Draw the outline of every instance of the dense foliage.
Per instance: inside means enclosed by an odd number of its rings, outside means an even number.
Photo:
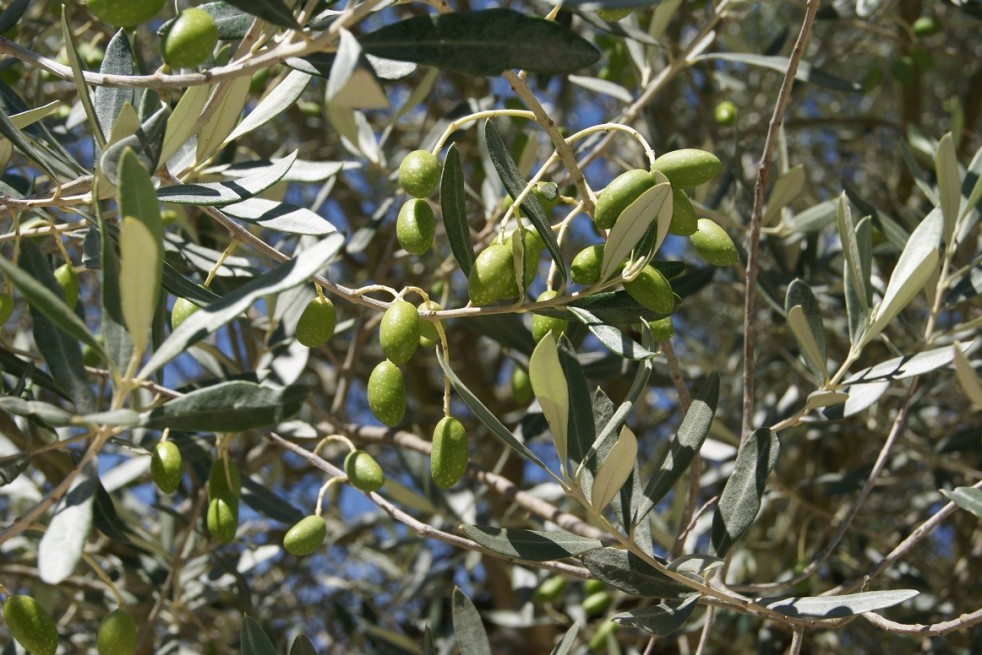
[[[982,385],[979,374],[982,48],[978,3],[881,0],[783,2],[715,1],[466,4],[266,0],[209,2],[12,0],[0,10],[0,575],[2,653],[492,653],[968,652],[981,641]]]

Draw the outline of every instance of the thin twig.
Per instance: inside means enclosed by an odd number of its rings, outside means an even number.
[[[756,328],[754,318],[760,235],[765,191],[774,148],[798,67],[804,53],[819,6],[819,0],[808,0],[805,14],[799,34],[789,59],[788,67],[781,85],[770,122],[757,174],[747,250],[746,281],[744,316],[744,367],[743,412],[741,434],[741,443],[745,442],[751,431],[755,380],[754,375]]]
[[[905,624],[892,621],[872,612],[864,613],[862,617],[875,626],[895,634],[904,634],[928,637],[943,636],[953,632],[963,630],[982,623],[982,608],[969,613],[961,615],[955,619],[932,624]]]
[[[695,653],[695,655],[702,655],[707,647],[713,624],[713,620],[715,615],[715,606],[708,606],[706,612],[703,626]]]
[[[788,655],[799,655],[802,647],[805,628],[800,626],[794,629],[792,636],[792,641],[788,650]]]

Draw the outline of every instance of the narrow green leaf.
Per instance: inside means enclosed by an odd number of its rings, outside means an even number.
[[[26,400],[16,397],[9,396],[0,398],[0,409],[19,416],[32,417],[50,427],[60,427],[71,425],[74,414],[49,403],[35,400]]]
[[[862,85],[830,74],[812,66],[809,62],[802,61],[799,65],[795,76],[796,80],[835,90],[858,93],[863,91]],[[715,59],[756,66],[773,70],[783,74],[787,72],[789,65],[789,58],[780,56],[770,56],[747,53],[736,53],[721,52],[699,55],[694,61]]]
[[[801,194],[806,178],[804,165],[798,165],[789,170],[776,180],[769,194],[762,219],[762,224],[766,226],[772,224],[779,215],[781,210]]]
[[[269,92],[256,105],[224,140],[228,143],[265,125],[294,105],[308,86],[312,75],[293,70]]]
[[[891,384],[888,380],[868,383],[858,383],[840,387],[841,392],[848,396],[844,403],[832,405],[822,408],[822,415],[829,420],[839,420],[859,413],[865,410],[882,397]]]
[[[585,309],[601,320],[611,324],[631,324],[636,323],[641,319],[646,321],[664,317],[637,303],[626,291],[618,291],[614,292],[604,292],[578,298],[569,303],[567,307],[577,307]]]
[[[459,154],[455,144],[451,144],[446,155],[440,185],[440,201],[442,218],[452,253],[465,277],[469,275],[475,259],[470,234],[464,200],[465,194],[463,175]]]
[[[278,655],[277,651],[268,637],[259,624],[247,615],[243,615],[243,618],[240,637],[241,645],[241,655]]]
[[[696,593],[691,589],[675,581],[635,555],[623,550],[608,547],[587,553],[583,558],[584,564],[594,576],[609,585],[634,596],[675,599],[684,599]]]
[[[145,224],[130,216],[122,218],[120,237],[121,261],[119,283],[124,321],[136,350],[142,353],[146,350],[149,331],[157,304],[160,282],[162,249]]]
[[[844,192],[839,198],[836,210],[836,224],[841,242],[846,265],[856,298],[864,312],[868,312],[871,304],[871,291],[869,278],[863,275],[863,271],[860,262],[860,256],[855,234],[855,227],[852,221],[850,208],[847,203]]]
[[[508,9],[491,9],[482,11],[433,14],[406,19],[361,36],[359,40],[366,52],[385,58],[433,66],[446,70],[481,76],[497,75],[508,69],[522,69],[532,72],[554,74],[574,72],[598,62],[600,54],[590,43],[560,23],[531,16]]]
[[[437,655],[431,630],[428,623],[424,628],[422,655]]]
[[[82,64],[75,41],[74,34],[68,23],[68,12],[61,12],[61,27],[63,42],[72,72],[78,98],[90,125],[97,144],[100,148],[105,146],[106,137],[102,130],[90,96],[88,86],[84,79]]]
[[[371,109],[388,107],[388,98],[373,68],[364,54],[358,42],[350,32],[342,28],[337,52],[332,63],[325,93],[326,102],[333,106],[354,109]]]
[[[620,490],[633,471],[637,460],[637,440],[634,434],[627,426],[623,426],[618,438],[600,466],[594,479],[592,489],[591,504],[596,511],[602,511]]]
[[[805,359],[813,373],[823,381],[828,381],[826,338],[819,306],[815,297],[807,283],[796,278],[788,287],[785,300],[785,310],[792,330],[802,349]],[[797,312],[792,311],[797,306]]]
[[[228,4],[277,26],[292,29],[299,29],[300,27],[288,5],[282,0],[225,0]]]
[[[533,391],[553,434],[553,438],[561,468],[565,472],[567,459],[567,442],[569,414],[569,398],[568,387],[564,373],[560,364],[554,336],[550,331],[537,345],[529,361],[529,374]]]
[[[896,357],[859,371],[851,375],[844,380],[844,384],[866,383],[882,380],[894,380],[905,379],[925,374],[952,363],[954,356],[954,350],[948,345],[910,355]]]
[[[518,198],[527,184],[490,119],[485,122],[484,133],[492,162],[507,192],[514,198]],[[522,202],[521,207],[546,245],[547,249],[555,262],[563,281],[567,279],[566,267],[550,222],[534,193],[529,193]]]
[[[203,110],[213,87],[206,85],[200,85],[187,88],[175,106],[166,123],[165,134],[161,148],[160,161],[166,163],[174,153],[195,134],[197,121]],[[180,171],[174,171],[175,175]]]
[[[232,132],[247,101],[251,79],[247,76],[241,76],[221,83],[216,86],[204,110],[210,116],[197,133],[197,161],[203,161],[223,144],[227,136]]]
[[[459,588],[455,587],[452,598],[452,618],[457,645],[462,655],[492,655],[489,641],[479,613],[473,603]]]
[[[982,490],[971,487],[958,487],[950,491],[942,490],[942,493],[961,508],[973,514],[982,520]]]
[[[214,432],[238,432],[274,424],[287,420],[298,412],[311,390],[304,385],[293,385],[282,388],[267,387],[241,380],[224,382],[197,390],[169,401],[145,413],[141,418],[143,427],[189,431]]]
[[[806,411],[824,408],[842,404],[849,400],[849,394],[844,392],[827,389],[818,389],[807,396],[805,407]]]
[[[654,476],[649,480],[644,489],[644,499],[636,510],[633,523],[637,524],[662,500],[689,467],[701,448],[709,432],[718,403],[720,379],[717,372],[713,371],[706,379],[694,395],[676,434],[670,442],[668,451]]]
[[[918,226],[911,235],[895,266],[883,297],[874,312],[870,327],[865,334],[863,343],[867,343],[880,333],[913,299],[921,290],[935,271],[940,257],[939,246],[943,228],[942,213],[936,209],[931,212]]]
[[[960,213],[961,191],[961,183],[956,153],[951,133],[949,131],[940,141],[934,157],[941,210],[943,217],[943,231],[942,242],[947,245],[951,240]]]
[[[848,617],[886,608],[902,603],[918,595],[918,590],[900,590],[878,591],[832,596],[804,597],[792,597],[773,599],[760,599],[756,603],[785,615],[800,618],[808,618],[827,619]]]
[[[956,376],[963,390],[973,405],[982,410],[982,382],[966,357],[959,344],[955,343],[952,347]]]
[[[631,610],[613,616],[612,620],[622,625],[638,629],[650,634],[665,637],[675,632],[682,626],[692,613],[697,604],[698,596],[694,596],[681,601],[666,601],[650,606]]]
[[[575,319],[584,325],[610,351],[626,359],[635,360],[641,360],[654,357],[656,353],[645,348],[621,330],[604,322],[598,317],[583,308],[571,307],[567,310]]]
[[[711,540],[716,553],[719,557],[724,557],[734,543],[745,534],[756,518],[765,489],[767,478],[776,464],[780,446],[778,439],[769,429],[763,428],[755,431],[739,449],[733,472],[727,481],[721,494],[713,520]]]
[[[286,233],[308,235],[321,237],[337,232],[336,228],[324,217],[306,208],[283,202],[254,197],[247,200],[224,206],[221,210],[228,215],[261,227]]]
[[[307,515],[269,488],[263,482],[259,482],[249,477],[242,478],[241,501],[260,514],[278,522],[288,525],[292,525],[303,519]]]
[[[595,423],[592,407],[592,395],[586,377],[580,364],[575,350],[566,335],[562,335],[559,340],[557,352],[566,382],[569,408],[567,427],[567,453],[573,464],[579,464],[596,438]]]
[[[549,655],[569,655],[575,643],[579,628],[578,624],[574,622],[565,634],[562,639],[552,650]]]
[[[95,91],[93,100],[95,112],[103,134],[108,135],[112,133],[117,117],[125,104],[136,105],[136,99],[134,88],[120,87],[98,86]],[[100,73],[128,76],[134,74],[134,63],[132,50],[126,32],[121,29],[113,36],[105,50],[103,61],[100,67]]]
[[[497,418],[463,383],[443,358],[442,349],[437,349],[437,359],[454,389],[479,420],[500,440],[525,458],[533,462],[559,481],[555,474],[530,450],[513,435]]]
[[[808,319],[805,315],[801,305],[794,305],[787,313],[788,323],[801,349],[806,362],[820,380],[828,380],[828,373],[826,361],[822,356],[821,350],[812,330]]]
[[[465,535],[485,548],[508,557],[531,561],[549,561],[578,556],[603,547],[603,542],[564,532],[551,532],[517,529],[507,529],[469,525],[460,526]]]
[[[53,516],[42,537],[38,549],[38,569],[41,580],[48,584],[57,585],[73,574],[80,559],[92,525],[92,505],[98,483],[98,477],[95,461],[93,460],[86,464],[73,482],[65,496],[56,504]]]
[[[849,341],[851,345],[858,346],[861,342],[868,324],[869,314],[863,307],[857,295],[848,266],[844,266],[842,281],[845,300],[849,333]]]
[[[296,160],[297,154],[296,150],[287,156],[247,176],[228,181],[204,183],[183,184],[160,188],[156,195],[160,201],[179,204],[221,206],[244,201],[270,188],[284,177]]]
[[[680,556],[673,560],[667,567],[669,570],[681,573],[696,580],[700,580],[704,578],[713,571],[721,567],[726,561],[722,558],[704,554],[691,554]]]
[[[128,150],[134,152],[139,162],[146,171],[156,171],[160,158],[170,108],[164,107],[156,112],[141,125],[134,134],[121,139],[106,147],[99,160],[99,169],[112,184],[118,184],[122,159],[123,154]]]
[[[656,236],[652,250],[657,251],[664,239],[671,221],[673,203],[670,183],[655,184],[643,193],[623,211],[610,231],[604,247],[601,267],[600,282],[606,281],[618,273],[619,267],[644,236],[653,223],[657,222]]]
[[[18,23],[30,4],[30,0],[12,0],[0,13],[0,33],[3,33],[18,24]]]
[[[289,651],[289,655],[318,655],[309,639],[303,635],[298,635],[294,640]]]
[[[245,284],[239,288],[191,315],[162,343],[140,372],[138,377],[145,378],[175,357],[186,351],[188,347],[213,333],[238,316],[260,298],[281,292],[307,282],[333,258],[343,244],[344,238],[338,233],[334,233],[305,250],[295,258],[282,264]]]
[[[36,148],[13,122],[2,105],[0,105],[0,136],[9,140],[14,147],[29,159],[37,164],[54,179],[58,179],[49,156],[43,148]]]

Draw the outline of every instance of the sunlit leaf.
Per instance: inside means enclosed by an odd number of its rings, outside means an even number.
[[[591,504],[596,511],[602,511],[610,502],[633,472],[637,457],[637,440],[634,434],[628,427],[624,425],[618,438],[601,464],[594,479],[592,489]]]
[[[553,335],[550,331],[537,345],[529,361],[529,374],[533,391],[553,434],[554,442],[561,467],[565,468],[567,457],[567,430],[569,415],[569,398],[567,382],[559,360],[556,343]]]

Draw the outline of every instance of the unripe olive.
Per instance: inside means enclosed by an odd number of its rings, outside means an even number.
[[[437,189],[442,171],[442,167],[437,157],[427,150],[416,150],[406,155],[400,164],[398,170],[399,183],[408,194],[417,198],[423,198],[432,194]]]
[[[537,270],[539,257],[546,246],[542,238],[536,231],[523,228],[522,233],[524,255],[523,255],[525,290],[530,286]]]
[[[309,348],[316,348],[327,342],[333,334],[336,326],[336,312],[333,302],[328,298],[321,296],[317,296],[308,303],[301,315],[296,328],[296,337],[299,343]]]
[[[668,231],[671,234],[683,236],[689,236],[696,232],[697,228],[698,218],[694,208],[688,196],[684,190],[679,188],[673,188],[673,212]]]
[[[6,598],[3,607],[3,616],[9,630],[14,639],[32,655],[54,655],[57,649],[58,641],[56,628],[50,616],[34,598],[24,595],[13,595]]]
[[[466,470],[468,459],[468,445],[466,432],[462,424],[452,417],[445,417],[439,421],[434,430],[432,438],[432,447],[430,464],[432,479],[437,486],[442,489],[450,488],[460,480]]]
[[[660,319],[655,320],[648,323],[649,328],[651,331],[654,341],[659,342],[666,341],[670,339],[674,333],[674,329],[671,316],[667,316]]]
[[[532,319],[532,332],[534,340],[537,344],[547,333],[552,332],[554,336],[557,340],[566,328],[568,324],[568,320],[539,314],[533,314]],[[555,290],[547,290],[538,296],[537,301],[543,301],[550,300],[556,297],[557,293]]]
[[[610,22],[616,22],[622,20],[627,17],[633,12],[633,8],[627,7],[622,8],[601,8],[596,11],[597,16],[603,20]]]
[[[318,515],[311,515],[302,519],[290,528],[284,536],[283,545],[285,550],[294,556],[306,556],[317,550],[326,539],[327,527],[323,518]]]
[[[137,642],[137,625],[134,617],[125,610],[117,609],[106,616],[99,625],[97,636],[97,650],[99,655],[135,655]]]
[[[601,270],[604,248],[604,244],[599,244],[586,247],[575,256],[571,263],[570,274],[572,281],[578,284],[586,286],[597,283],[600,279]]]
[[[600,591],[586,597],[583,601],[582,606],[585,612],[589,615],[602,613],[610,605],[612,598],[608,592],[604,591]]]
[[[396,223],[396,233],[399,244],[409,253],[415,255],[423,255],[431,248],[435,232],[435,218],[431,207],[425,200],[418,198],[411,198],[404,203],[399,212]]]
[[[436,322],[427,320],[420,320],[420,330],[419,345],[422,347],[433,347],[439,340],[439,333],[436,326]],[[424,304],[424,308],[428,311],[440,311],[443,307],[438,303],[430,301]]]
[[[149,20],[155,16],[163,7],[166,0],[88,0],[86,7],[90,13],[99,19],[118,27],[131,27]]]
[[[4,293],[0,293],[0,326],[6,323],[12,315],[14,307],[14,300],[10,294]]]
[[[220,457],[213,461],[209,474],[208,483],[208,496],[210,500],[219,499],[224,499],[229,502],[237,502],[241,492],[241,476],[237,465],[231,461],[227,461]]]
[[[583,593],[585,597],[607,589],[606,584],[595,578],[590,578],[583,583]]]
[[[79,280],[73,266],[69,263],[65,263],[54,270],[54,276],[59,285],[62,289],[66,305],[70,308],[74,308],[77,302],[79,295]]]
[[[682,149],[667,153],[657,158],[651,166],[652,171],[658,171],[664,174],[674,187],[684,189],[696,187],[707,182],[717,175],[722,168],[722,163],[714,154],[698,149]]]
[[[153,482],[164,494],[172,494],[179,488],[183,475],[183,462],[181,453],[178,447],[171,441],[159,441],[154,447],[152,452],[150,469]]]
[[[474,263],[468,279],[468,294],[472,303],[478,306],[487,305],[499,300],[516,296],[518,292],[514,267],[514,259],[511,246],[502,244],[492,244],[479,254]]]
[[[594,217],[595,223],[598,228],[606,230],[611,229],[622,212],[640,196],[654,185],[654,179],[648,171],[641,169],[634,169],[621,174],[612,180],[608,186],[598,195]]]
[[[543,604],[554,601],[565,590],[566,584],[566,579],[561,576],[553,576],[541,582],[534,592],[534,600]]]
[[[591,650],[598,650],[602,648],[606,649],[608,637],[614,634],[618,627],[618,623],[608,619],[599,626],[590,639],[587,646]]]
[[[699,219],[697,231],[689,237],[698,254],[707,262],[716,266],[728,266],[736,262],[738,258],[738,252],[732,240],[723,228],[708,218]]]
[[[185,298],[177,298],[174,303],[171,312],[171,322],[172,330],[176,330],[187,318],[201,308]]]
[[[657,313],[665,315],[672,313],[674,306],[674,295],[669,282],[661,272],[649,265],[644,268],[634,280],[624,283],[624,287],[628,294],[641,305]]]
[[[921,16],[915,20],[912,26],[912,30],[915,36],[922,38],[928,37],[943,31],[943,27],[939,20],[932,16]]]
[[[714,119],[717,124],[723,126],[732,126],[736,121],[736,117],[737,109],[735,104],[728,100],[724,100],[717,104],[714,110]]]
[[[388,360],[384,360],[375,367],[369,378],[367,386],[367,399],[372,414],[382,423],[393,428],[401,422],[405,409],[405,383],[402,373],[396,365]]]
[[[407,301],[399,299],[393,302],[384,313],[381,321],[379,333],[381,348],[388,359],[397,366],[406,363],[415,352],[419,344],[420,330],[420,320],[416,307]]]
[[[513,399],[518,405],[523,406],[527,405],[532,401],[533,392],[529,375],[526,370],[516,365],[512,371],[511,380],[511,390]]]
[[[162,52],[164,61],[173,68],[193,68],[204,62],[211,56],[218,41],[218,29],[212,16],[207,11],[196,8],[182,10],[163,37]]]
[[[234,501],[230,502],[223,498],[213,498],[209,503],[206,519],[208,531],[216,541],[223,543],[231,543],[235,540],[238,524],[238,504]]]
[[[365,451],[359,450],[353,450],[346,456],[344,463],[344,470],[351,484],[360,490],[367,492],[375,492],[384,485],[385,477],[383,470],[373,457]]]

